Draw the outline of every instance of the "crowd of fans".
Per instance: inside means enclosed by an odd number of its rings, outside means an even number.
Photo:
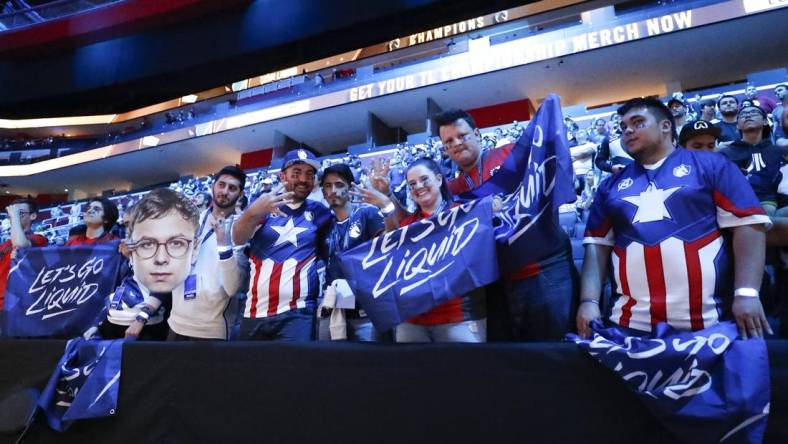
[[[131,261],[131,269],[88,335],[180,340],[215,339],[299,340],[322,339],[393,340],[399,342],[483,342],[487,340],[559,340],[569,330],[588,335],[588,322],[601,316],[621,326],[645,333],[658,321],[693,330],[726,316],[735,318],[744,337],[771,333],[765,314],[773,315],[784,305],[786,257],[778,248],[786,246],[788,141],[782,129],[788,122],[782,108],[788,100],[788,88],[781,84],[775,88],[778,104],[749,90],[744,99],[724,94],[715,101],[687,102],[677,93],[666,104],[652,99],[633,99],[608,118],[598,118],[582,129],[570,117],[565,120],[575,178],[576,203],[560,207],[582,224],[587,221],[585,262],[580,285],[568,234],[560,229],[548,233],[539,260],[508,273],[492,294],[483,287],[436,307],[388,332],[376,331],[362,309],[336,309],[336,300],[351,292],[336,261],[339,254],[378,235],[418,221],[447,208],[491,178],[510,153],[525,129],[518,123],[482,134],[469,114],[455,109],[436,115],[440,136],[378,153],[317,159],[308,149],[288,151],[280,168],[247,173],[231,165],[209,177],[183,179],[167,187],[114,199],[98,198],[51,209],[47,222],[67,218],[68,238],[61,237],[65,228],[48,227],[45,237],[33,234],[38,210],[30,199],[10,205],[2,262],[6,278],[11,251],[17,247],[50,243],[76,245],[121,239],[120,252]],[[655,304],[654,297],[629,287],[621,269],[620,233],[628,239],[650,236],[637,223],[673,220],[673,224],[690,223],[664,205],[670,195],[683,187],[668,188],[666,182],[694,177],[693,196],[682,208],[703,220],[709,242],[731,242],[734,256],[748,259],[727,264],[736,267],[735,298],[715,284],[698,289],[699,308],[671,308],[660,317],[658,310],[643,318],[642,305]],[[645,180],[640,196],[619,198],[637,207],[634,215],[614,197],[641,182]],[[659,179],[662,163],[671,164],[672,177]],[[736,124],[735,140],[726,140],[726,124]],[[609,259],[614,265],[612,280],[605,273]],[[663,260],[673,260],[663,249]]]

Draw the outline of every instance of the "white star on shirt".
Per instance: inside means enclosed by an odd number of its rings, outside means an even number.
[[[307,228],[295,227],[292,218],[289,218],[287,222],[284,226],[272,226],[271,228],[278,233],[279,236],[273,246],[277,246],[286,242],[289,242],[293,244],[293,246],[297,247],[297,235],[307,230]]]
[[[657,188],[651,183],[647,189],[638,196],[629,196],[622,199],[638,207],[632,223],[661,221],[665,218],[672,219],[670,214],[665,205],[665,201],[675,192],[682,187],[676,187],[665,190]]]

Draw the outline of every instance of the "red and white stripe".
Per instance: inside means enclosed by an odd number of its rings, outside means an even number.
[[[678,329],[687,330],[698,330],[715,324],[719,318],[716,302],[714,298],[717,274],[714,262],[723,245],[723,239],[717,230],[697,240],[688,242],[671,237],[654,246],[647,246],[633,242],[625,248],[615,247],[611,256],[616,283],[621,295],[614,305],[610,319],[621,326],[649,332],[658,322],[667,322]]]
[[[309,293],[309,278],[310,268],[314,266],[315,256],[313,255],[303,260],[288,259],[284,262],[280,263],[269,258],[262,260],[252,257],[252,279],[244,314],[245,318],[260,318],[274,316],[288,311],[306,307],[306,299]]]

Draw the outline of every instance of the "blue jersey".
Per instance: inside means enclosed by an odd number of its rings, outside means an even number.
[[[244,314],[245,318],[259,318],[272,316],[300,308],[314,308],[319,291],[319,283],[315,261],[332,218],[330,211],[322,203],[307,200],[296,210],[284,205],[279,208],[285,215],[269,215],[262,222],[250,241],[250,260],[252,264],[251,280]]]
[[[717,323],[721,314],[720,297],[730,291],[732,258],[719,229],[749,224],[770,224],[769,220],[746,179],[734,164],[720,154],[682,149],[676,149],[658,165],[648,168],[638,164],[630,165],[601,184],[591,210],[584,241],[614,247],[611,256],[617,296],[610,320],[624,327],[647,331],[660,322],[667,322],[678,329],[699,330]]]
[[[379,209],[370,205],[362,204],[354,208],[350,216],[342,222],[333,219],[330,230],[326,238],[326,250],[328,254],[326,272],[326,285],[337,279],[344,278],[338,255],[375,237],[384,230],[385,220]]]

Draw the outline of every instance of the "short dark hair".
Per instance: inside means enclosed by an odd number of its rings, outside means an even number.
[[[439,113],[434,116],[434,120],[440,129],[441,126],[453,125],[458,119],[464,119],[472,129],[477,129],[476,123],[472,116],[464,110],[458,109],[450,109]]]
[[[701,109],[707,106],[711,107],[715,107],[715,103],[714,101],[710,99],[705,99],[707,100],[702,100],[699,105]]]
[[[671,112],[667,106],[662,101],[651,98],[635,98],[629,100],[617,110],[618,115],[623,116],[633,109],[645,108],[654,115],[659,120],[669,120],[671,127],[671,140],[675,142],[677,140],[676,127],[675,121]]]
[[[18,198],[13,201],[12,204],[16,205],[17,204],[27,204],[31,213],[33,214],[37,213],[39,209],[38,205],[33,199],[29,198]]]
[[[737,97],[736,96],[725,94],[727,95],[722,95],[722,96],[718,98],[717,103],[718,108],[720,103],[722,99],[729,98],[733,98],[737,105],[739,104],[739,101]]]
[[[218,180],[220,176],[225,175],[229,175],[237,179],[240,183],[240,189],[243,190],[245,186],[246,179],[246,175],[244,171],[240,167],[236,165],[229,165],[224,167],[218,172],[213,176],[214,181]]]
[[[92,202],[98,202],[102,205],[103,213],[103,226],[105,231],[109,231],[112,227],[118,220],[119,214],[117,207],[110,199],[106,198],[93,198],[88,201],[88,204]]]
[[[355,183],[354,176],[352,171],[348,165],[344,164],[336,164],[324,169],[321,177],[320,184],[322,186],[327,175],[330,174],[334,174],[338,176],[349,185]]]
[[[133,233],[134,228],[137,224],[149,219],[158,219],[174,211],[188,221],[193,224],[195,232],[198,230],[199,218],[199,211],[193,203],[179,192],[166,188],[159,188],[148,193],[135,205],[129,221],[129,234]]]

